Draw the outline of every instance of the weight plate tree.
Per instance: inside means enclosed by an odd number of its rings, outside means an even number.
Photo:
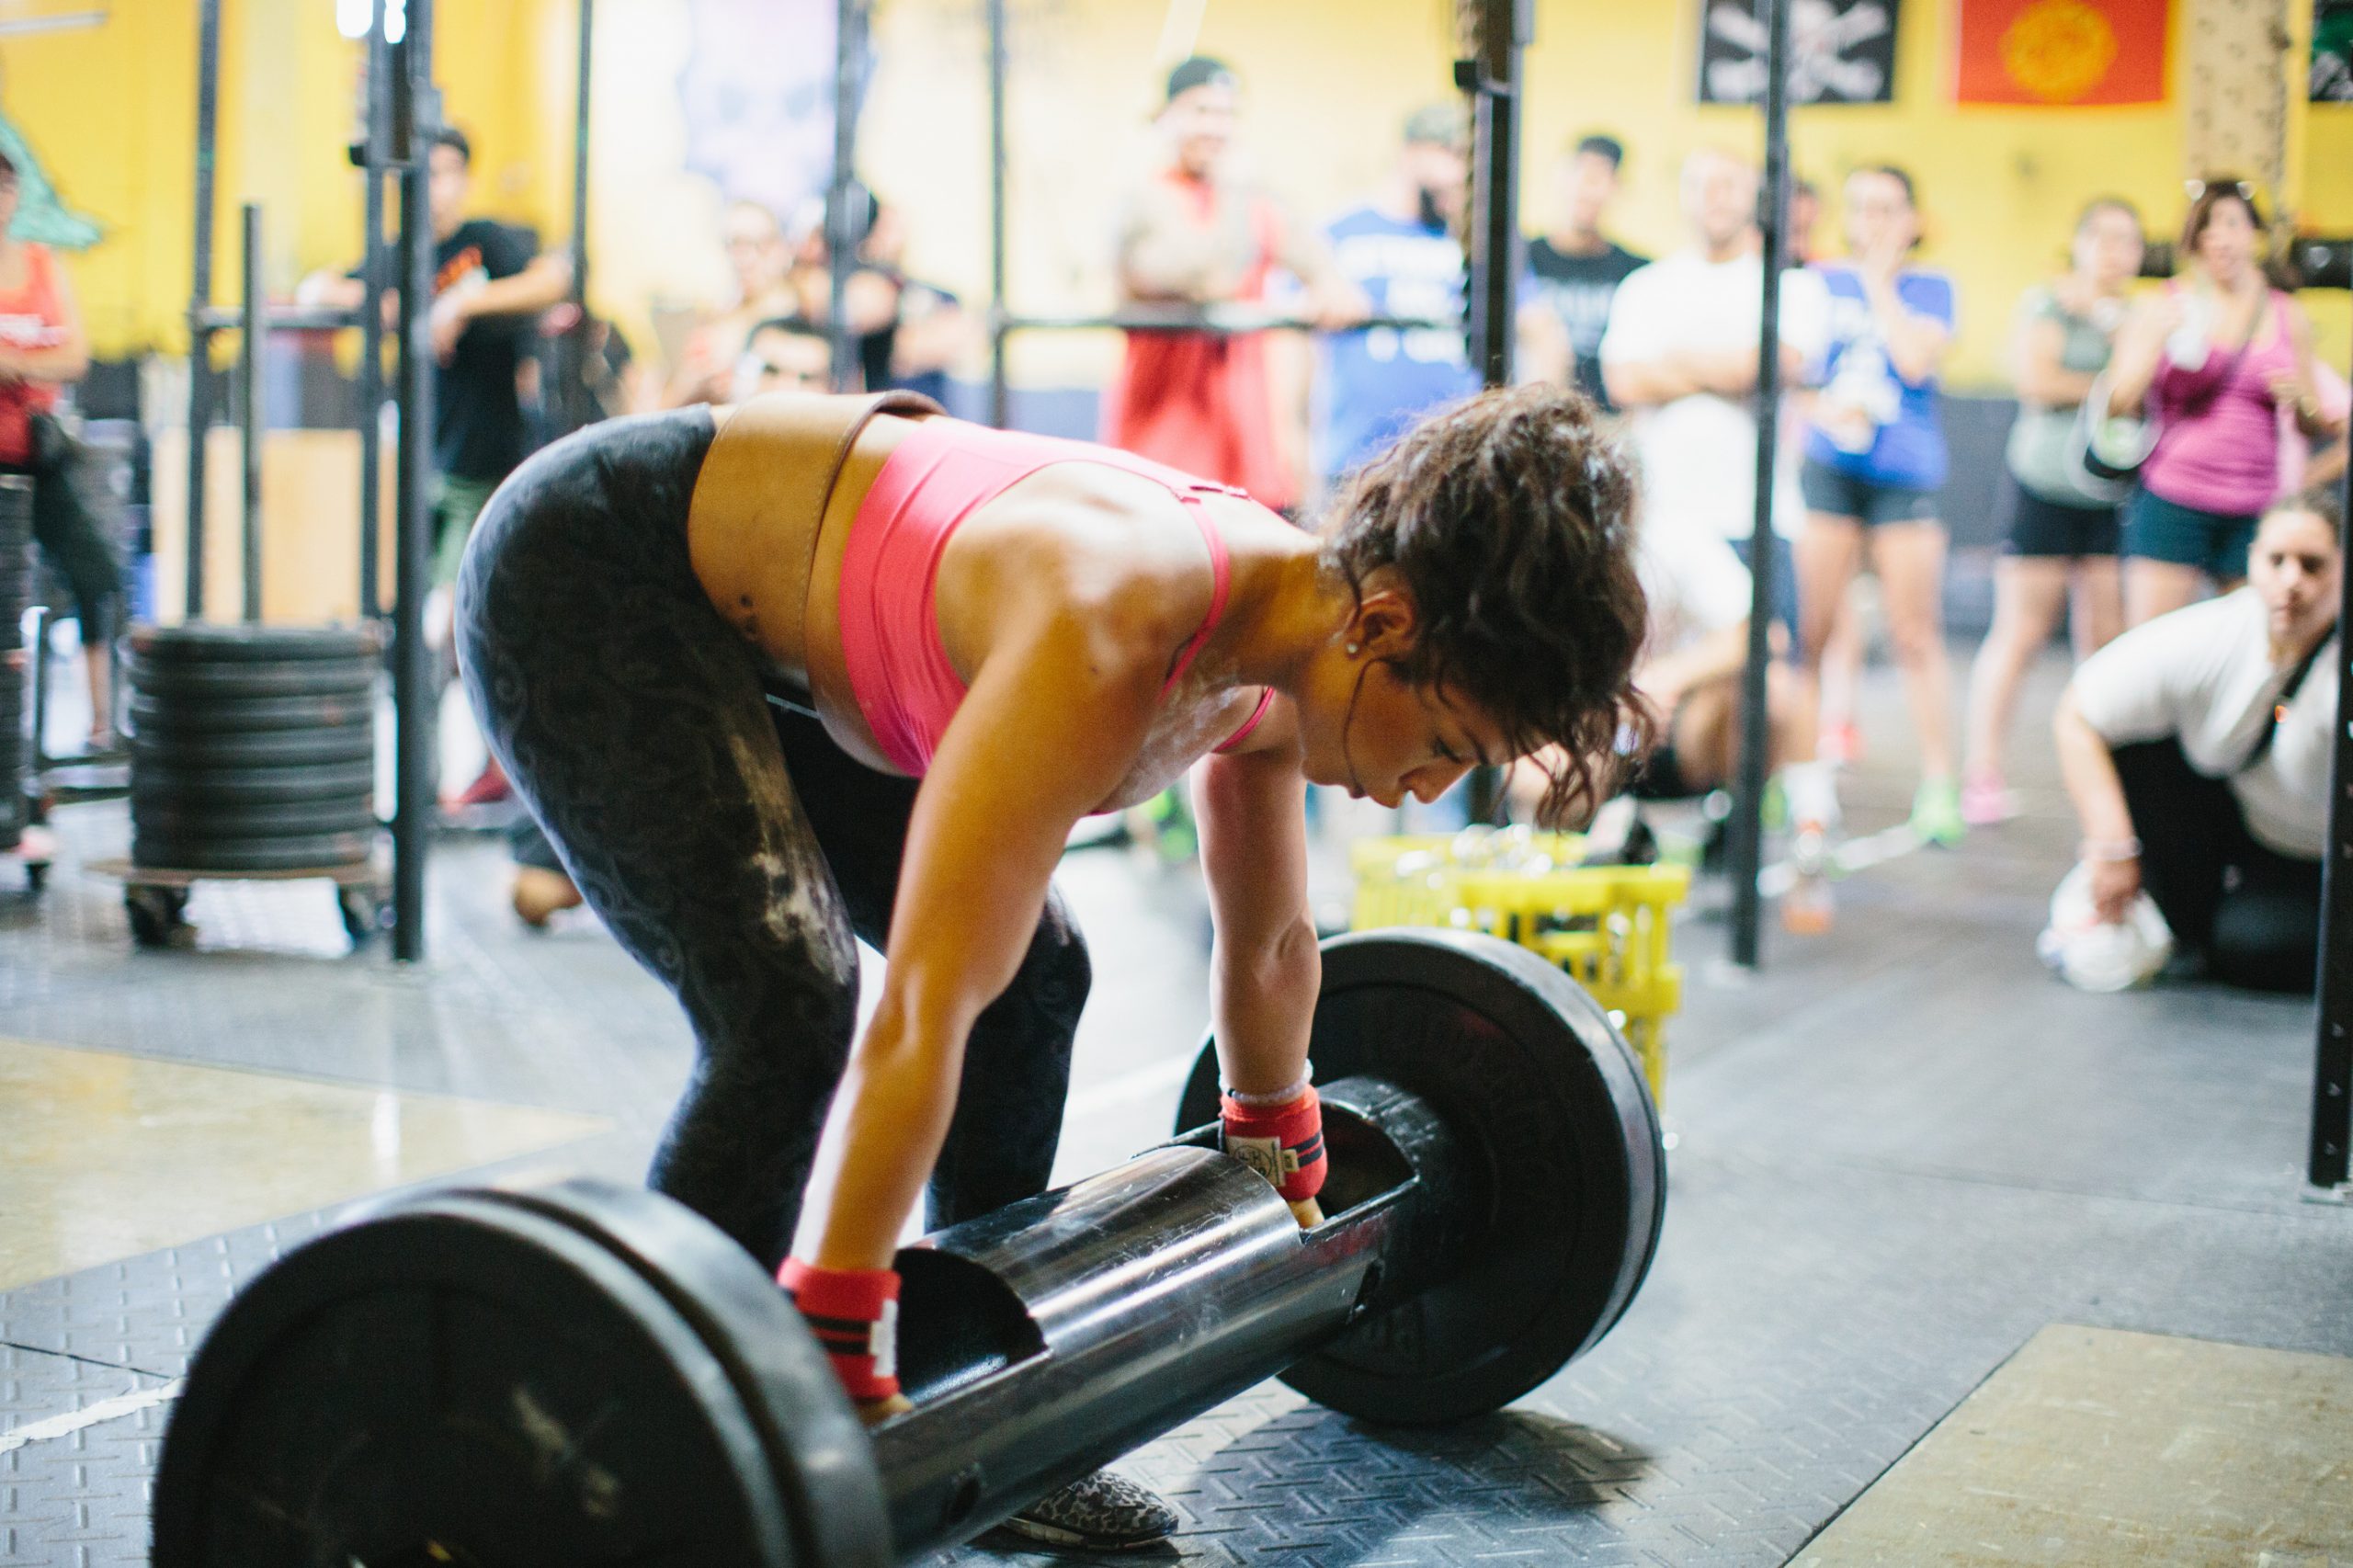
[[[132,862],[138,868],[225,873],[343,869],[367,862],[375,843],[373,688],[383,645],[377,627],[278,627],[191,624],[135,628],[127,638],[131,748]]]
[[[27,773],[31,753],[24,710],[32,658],[39,654],[23,644],[23,625],[30,601],[34,564],[31,522],[32,482],[21,476],[0,476],[0,850],[14,848],[20,841],[29,815],[30,798]]]
[[[1212,1122],[1102,1175],[941,1232],[902,1252],[901,1375],[915,1410],[862,1429],[813,1338],[760,1267],[709,1224],[666,1198],[600,1183],[444,1192],[394,1200],[282,1259],[233,1301],[200,1347],[165,1436],[153,1509],[156,1568],[442,1562],[492,1568],[735,1563],[879,1568],[976,1535],[1025,1504],[1274,1374],[1364,1419],[1423,1423],[1476,1415],[1527,1392],[1606,1333],[1638,1290],[1658,1237],[1665,1170],[1654,1115],[1630,1052],[1581,990],[1526,951],[1472,933],[1394,931],[1328,942],[1314,1029],[1331,1164],[1325,1222],[1303,1232],[1271,1186],[1218,1149]]]

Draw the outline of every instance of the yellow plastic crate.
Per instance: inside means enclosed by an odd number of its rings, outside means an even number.
[[[1663,1102],[1665,1059],[1665,1023],[1681,1004],[1682,968],[1671,960],[1671,911],[1688,893],[1691,872],[1682,865],[1579,868],[1582,836],[1511,829],[1472,829],[1452,835],[1383,836],[1359,840],[1349,846],[1357,887],[1351,924],[1357,930],[1389,926],[1424,926],[1483,931],[1529,948],[1576,978],[1615,1018],[1642,1060],[1654,1096]]]

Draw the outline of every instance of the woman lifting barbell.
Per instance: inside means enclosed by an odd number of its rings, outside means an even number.
[[[654,1162],[652,1185],[704,1213],[774,1268],[814,1324],[847,1389],[871,1416],[893,1409],[894,1245],[926,1182],[932,1225],[953,1223],[1044,1190],[1058,1137],[1073,1039],[1090,976],[1084,943],[1049,880],[1077,819],[1148,800],[1209,756],[1195,783],[1215,932],[1211,1004],[1224,1080],[1225,1146],[1267,1175],[1309,1224],[1325,1166],[1306,1051],[1321,964],[1305,896],[1304,787],[1315,781],[1383,802],[1434,799],[1472,767],[1555,747],[1549,805],[1573,808],[1634,706],[1628,681],[1643,630],[1628,464],[1583,397],[1533,386],[1488,393],[1427,418],[1343,489],[1319,535],[1304,534],[1241,494],[1110,449],[965,425],[920,399],[778,396],[600,424],[533,457],[501,489],[479,524],[458,588],[460,664],[486,735],[592,908],[687,1008],[700,1054]],[[1131,1546],[1169,1532],[1174,1517],[1150,1494],[1108,1476],[1081,1482],[1024,1515],[1029,1532],[1074,1545]],[[887,955],[879,1006],[859,1036],[855,935]]]

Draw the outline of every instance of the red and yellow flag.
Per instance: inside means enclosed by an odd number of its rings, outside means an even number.
[[[2166,97],[2167,0],[1961,0],[1955,98],[1959,103],[2063,106],[2157,103]]]

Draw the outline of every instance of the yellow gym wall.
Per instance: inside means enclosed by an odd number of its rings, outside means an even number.
[[[1248,88],[1247,157],[1302,215],[1318,220],[1361,198],[1386,168],[1401,116],[1449,90],[1449,0],[1333,0],[1257,6],[1212,2],[1190,38],[1185,0],[1014,0],[1012,249],[1014,305],[1038,312],[1108,305],[1107,239],[1119,192],[1154,152],[1146,123],[1166,49],[1189,46],[1230,59]],[[2058,261],[2074,212],[2090,194],[2112,190],[2139,201],[2161,233],[2181,208],[2180,51],[2173,104],[2108,109],[1960,108],[1948,100],[1956,0],[1907,0],[1893,106],[1801,109],[1793,133],[1798,168],[1833,189],[1818,244],[1836,248],[1836,180],[1858,162],[1896,160],[1918,175],[1930,233],[1925,257],[1956,275],[1964,310],[1954,381],[1997,385],[2005,325],[2018,290]],[[103,27],[0,42],[0,108],[23,131],[72,205],[108,225],[108,240],[72,264],[97,347],[108,354],[184,343],[193,164],[195,6],[187,0],[114,0]],[[235,294],[238,203],[251,195],[268,204],[267,278],[281,292],[309,267],[346,264],[357,250],[361,193],[342,150],[351,127],[358,51],[335,34],[332,0],[227,0],[224,16],[216,296]],[[1539,0],[1537,42],[1529,56],[1523,207],[1531,228],[1551,216],[1553,154],[1586,129],[1613,130],[1631,150],[1618,227],[1628,243],[1652,252],[1676,244],[1675,170],[1695,146],[1757,146],[1755,113],[1693,104],[1696,0]],[[726,277],[713,243],[719,199],[706,179],[680,173],[685,131],[674,85],[687,46],[685,0],[602,0],[597,10],[590,237],[594,297],[646,347],[653,303],[719,298]],[[878,58],[860,156],[867,176],[914,218],[913,267],[979,301],[986,288],[984,40],[979,0],[877,0]],[[562,243],[570,219],[573,0],[440,0],[436,60],[449,115],[475,139],[477,206]],[[2307,109],[2291,93],[2290,177],[2308,223],[2342,233],[2353,225],[2353,106]],[[1058,338],[1025,343],[1016,366],[1023,379],[1089,381],[1109,362],[1108,340]],[[2332,359],[2345,360],[2353,309],[2343,293],[2309,295]]]

